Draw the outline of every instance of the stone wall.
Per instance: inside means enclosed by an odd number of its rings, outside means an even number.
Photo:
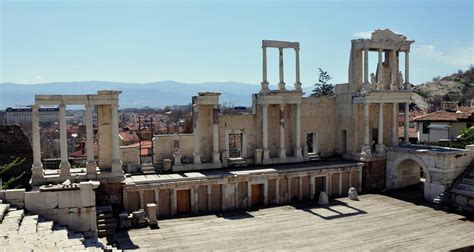
[[[386,163],[385,159],[381,160],[376,160],[368,161],[364,162],[363,172],[362,176],[363,186],[363,192],[365,193],[374,192],[378,192],[385,189],[386,169]]]
[[[99,182],[88,181],[66,187],[59,186],[45,187],[41,187],[39,190],[26,192],[25,189],[16,189],[0,191],[0,199],[5,201],[18,208],[23,208],[29,212],[40,216],[66,226],[70,229],[79,232],[84,232],[86,236],[95,236],[97,233],[96,208],[95,188],[99,185]]]

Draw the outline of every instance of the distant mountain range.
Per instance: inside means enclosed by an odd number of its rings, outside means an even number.
[[[210,91],[221,92],[220,103],[228,103],[237,106],[250,106],[252,102],[251,99],[251,93],[257,93],[260,89],[260,85],[235,82],[210,82],[193,84],[170,81],[164,81],[149,83],[124,83],[101,81],[86,81],[84,82],[61,82],[37,84],[0,83],[0,109],[4,109],[7,107],[29,105],[34,103],[34,95],[39,94],[93,94],[100,90],[119,90],[123,92],[119,97],[121,108],[141,108],[146,106],[154,108],[160,108],[170,105],[185,105],[191,103],[191,97],[195,95],[199,92]],[[308,87],[304,92],[310,92],[312,87]]]

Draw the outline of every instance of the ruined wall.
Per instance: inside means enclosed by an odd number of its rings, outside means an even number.
[[[200,144],[200,148],[201,160],[204,162],[212,162],[212,141],[213,137],[212,133],[213,123],[213,106],[203,105],[199,105],[198,120],[199,138]]]
[[[365,193],[374,192],[378,192],[385,189],[386,171],[386,160],[384,159],[382,160],[377,160],[365,162],[364,163],[362,178],[363,186],[363,192]]]
[[[306,134],[312,132],[316,132],[318,136],[319,151],[322,156],[331,156],[336,148],[335,134],[336,128],[336,119],[334,115],[336,114],[335,97],[304,97],[301,107],[301,141],[303,145],[306,143]]]
[[[225,145],[225,138],[226,130],[234,130],[239,129],[243,131],[246,135],[247,147],[247,158],[253,158],[255,153],[254,149],[259,148],[258,141],[258,129],[256,125],[256,117],[251,114],[246,114],[244,115],[224,115],[220,116],[218,121],[219,125],[219,150],[222,154],[229,147]]]
[[[173,160],[174,148],[174,135],[169,134],[167,135],[157,135],[153,137],[154,159],[155,163],[159,163],[163,161],[163,159],[169,159]],[[183,163],[191,163],[193,158],[194,139],[193,134],[179,134],[179,140],[181,156]]]

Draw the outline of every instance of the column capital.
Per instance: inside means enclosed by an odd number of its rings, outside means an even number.
[[[60,104],[57,106],[61,109],[67,108],[66,107],[66,105],[64,104]]]
[[[297,52],[301,51],[300,50],[300,48],[298,47],[296,47],[293,49]]]
[[[93,107],[94,106],[90,104],[86,104],[83,106],[87,109],[92,109]]]
[[[285,48],[279,48],[277,49],[281,52],[283,52],[283,49]]]

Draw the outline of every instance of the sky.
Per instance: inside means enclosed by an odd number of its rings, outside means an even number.
[[[410,81],[415,85],[431,80],[434,76],[450,74],[474,64],[474,13],[472,0],[426,1],[242,1],[32,1],[14,1],[0,0],[0,82],[14,82],[23,84],[96,80],[118,82],[141,83],[169,80],[190,83],[232,81],[256,84],[262,82],[262,58],[261,39],[296,41],[300,43],[301,81],[304,86],[312,86],[318,80],[318,67],[326,70],[333,78],[333,83],[346,83],[351,39],[368,37],[373,29],[388,28],[416,41],[412,46],[410,56]],[[294,51],[287,48],[284,52],[285,72],[285,83],[292,84],[295,79],[295,66]],[[278,83],[278,50],[268,49],[268,79],[271,84]],[[369,56],[371,72],[375,72],[377,54],[373,53]]]

